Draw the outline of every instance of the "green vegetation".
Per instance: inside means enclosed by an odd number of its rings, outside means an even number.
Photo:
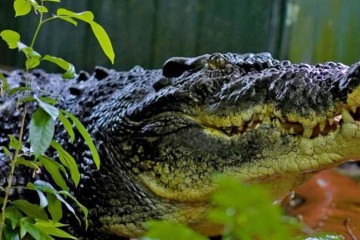
[[[219,189],[212,195],[212,202],[215,206],[213,210],[209,212],[208,218],[223,227],[222,240],[251,240],[255,239],[278,240],[287,240],[292,239],[305,240],[341,240],[345,238],[338,235],[324,234],[312,237],[294,237],[300,233],[301,224],[295,219],[284,216],[280,208],[272,203],[273,199],[267,191],[262,186],[254,185],[242,184],[230,177],[219,177],[218,181],[219,185]],[[177,240],[206,240],[208,238],[197,233],[183,225],[175,223],[161,222],[149,222],[149,230],[141,240],[172,240],[175,235]]]
[[[4,75],[0,73],[0,95],[15,95],[21,108],[21,126],[19,132],[9,136],[9,146],[1,146],[7,158],[11,159],[10,164],[11,168],[6,187],[2,189],[4,197],[0,199],[2,206],[1,210],[0,225],[1,230],[0,239],[15,239],[30,238],[46,240],[55,237],[77,239],[62,229],[65,225],[59,222],[63,217],[62,204],[81,223],[73,206],[74,204],[81,210],[86,228],[88,210],[69,193],[66,177],[69,176],[76,187],[80,180],[80,175],[76,161],[54,138],[56,120],[59,120],[66,130],[71,140],[75,141],[74,125],[79,134],[83,137],[91,152],[96,166],[100,168],[100,159],[90,135],[78,119],[70,113],[56,107],[57,101],[51,98],[39,97],[36,93],[43,90],[32,89],[28,78],[30,70],[38,66],[41,62],[46,61],[56,64],[66,72],[62,75],[65,79],[76,77],[75,67],[70,63],[58,57],[47,55],[42,55],[34,50],[37,37],[44,24],[57,19],[70,23],[77,26],[79,20],[90,25],[93,32],[104,52],[113,64],[115,57],[111,42],[104,29],[94,21],[94,15],[89,11],[77,13],[61,8],[57,9],[55,14],[49,14],[46,4],[53,3],[60,3],[60,0],[14,0],[15,17],[24,16],[33,13],[32,17],[39,18],[36,30],[29,45],[23,44],[20,34],[12,30],[3,30],[0,35],[8,45],[10,49],[16,49],[24,54],[26,58],[24,79],[26,83],[24,87],[10,88]],[[36,175],[41,169],[45,169],[60,190],[58,190],[48,182],[38,180],[33,183],[28,182],[26,186],[13,186],[14,173],[18,166],[24,166],[33,170]],[[34,204],[24,199],[14,199],[10,192],[16,188],[21,188],[31,191],[36,191],[40,200],[39,204]],[[28,127],[29,143],[23,141],[25,134],[29,103],[36,104],[37,109],[31,116],[31,120]],[[45,154],[50,147],[57,153],[58,162]],[[30,148],[26,147],[30,144]]]

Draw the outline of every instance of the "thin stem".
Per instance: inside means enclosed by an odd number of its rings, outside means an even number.
[[[9,195],[10,197],[10,191],[12,187],[13,177],[14,179],[14,173],[16,166],[16,162],[18,158],[20,150],[20,148],[17,148],[13,159],[10,165],[11,165],[10,173],[8,177],[8,184],[5,189],[5,194],[2,207],[1,210],[2,210],[0,226],[1,229],[0,240],[2,240],[3,232],[3,227],[5,223],[5,211],[7,206]],[[26,103],[24,106],[24,110],[22,116],[20,131],[19,136],[20,143],[23,137],[25,122],[27,109],[26,111]]]
[[[33,48],[34,45],[39,32],[42,26],[43,22],[43,15],[44,14],[40,13],[40,17],[39,22],[33,37],[31,43],[30,47]]]

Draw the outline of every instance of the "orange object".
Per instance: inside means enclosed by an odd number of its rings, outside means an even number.
[[[325,232],[339,234],[343,235],[347,239],[355,240],[360,238],[360,187],[358,183],[342,175],[334,170],[327,170],[318,173],[302,185],[295,190],[293,195],[286,198],[281,203],[287,215],[296,217],[306,224],[316,232]]]

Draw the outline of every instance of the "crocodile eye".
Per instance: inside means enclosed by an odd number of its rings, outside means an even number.
[[[225,68],[228,62],[225,57],[221,54],[216,53],[218,54],[213,54],[208,60],[208,66],[212,69],[220,69]]]

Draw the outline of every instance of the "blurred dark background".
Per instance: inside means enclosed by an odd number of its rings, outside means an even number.
[[[91,71],[96,64],[121,70],[126,70],[137,64],[147,68],[159,68],[167,58],[174,56],[196,56],[204,53],[221,52],[256,52],[269,51],[275,58],[288,59],[294,62],[310,62],[339,61],[350,64],[360,59],[360,0],[199,0],[62,0],[62,4],[51,3],[47,6],[62,7],[78,12],[88,10],[95,14],[95,20],[103,26],[110,36],[116,55],[115,64],[111,65],[109,61],[104,55],[90,29],[86,24],[80,22],[77,28],[67,22],[55,21],[45,26],[40,33],[35,49],[42,54],[49,54],[63,58],[75,64],[76,68]],[[28,45],[38,18],[27,16],[14,19],[13,0],[2,0],[0,7],[0,30],[9,29],[19,31],[23,42]],[[24,60],[22,55],[13,50],[9,50],[2,40],[0,46],[0,65],[22,67]],[[49,71],[57,71],[55,65],[39,65]]]

